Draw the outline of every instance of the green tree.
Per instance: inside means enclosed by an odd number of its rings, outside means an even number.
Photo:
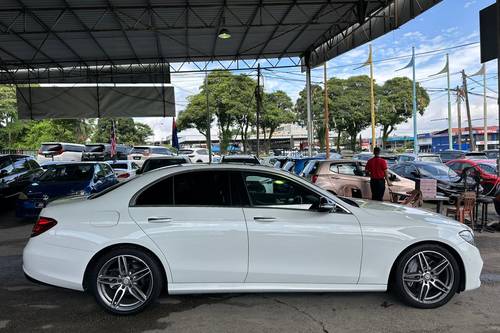
[[[153,131],[148,125],[141,123],[135,123],[132,118],[117,118],[115,121],[115,127],[117,142],[123,144],[128,144],[132,145],[145,143],[149,136],[153,135]],[[101,142],[106,143],[110,142],[113,119],[107,118],[98,119],[95,131],[92,137],[92,142]]]
[[[385,82],[382,86],[377,89],[378,106],[377,115],[377,123],[382,126],[382,140],[384,146],[389,135],[395,130],[397,125],[403,123],[412,117],[412,80],[405,77],[396,77]],[[417,100],[417,111],[421,116],[429,104],[430,100],[429,96],[424,88],[418,83],[416,84]]]
[[[246,138],[248,130],[253,118],[249,113],[254,112],[255,108],[253,108],[255,83],[252,79],[245,75],[236,75],[232,74],[228,71],[216,71],[208,74],[208,91],[209,115],[207,115],[206,104],[206,88],[205,84],[201,85],[199,93],[188,98],[188,104],[185,110],[179,116],[177,125],[179,130],[190,128],[195,128],[206,137],[207,129],[207,118],[210,117],[210,122],[216,121],[219,133],[221,150],[224,153],[232,138],[234,131],[234,127],[239,127],[242,138]]]
[[[264,93],[263,100],[263,113],[260,119],[265,141],[267,140],[267,150],[270,150],[271,140],[273,135],[277,128],[283,124],[293,122],[295,118],[293,111],[293,103],[291,99],[284,91],[279,90],[271,93]]]
[[[28,122],[18,120],[17,113],[17,109],[16,90],[14,86],[10,85],[0,85],[0,147],[17,148],[22,148],[22,141],[26,133]]]

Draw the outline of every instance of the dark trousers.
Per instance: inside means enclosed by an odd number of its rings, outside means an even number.
[[[370,182],[370,186],[372,194],[372,200],[383,201],[383,197],[385,192],[385,179],[371,179]]]

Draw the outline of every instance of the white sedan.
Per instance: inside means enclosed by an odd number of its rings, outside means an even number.
[[[135,313],[154,302],[164,287],[171,294],[226,292],[284,292],[385,291],[390,286],[406,304],[422,308],[434,308],[447,303],[456,292],[478,288],[483,263],[470,228],[437,214],[393,204],[359,200],[341,199],[291,174],[261,166],[215,165],[198,165],[177,166],[153,170],[95,195],[62,199],[51,202],[42,211],[23,254],[23,270],[29,278],[49,284],[77,290],[88,290],[94,294],[97,302],[110,312],[121,314]]]

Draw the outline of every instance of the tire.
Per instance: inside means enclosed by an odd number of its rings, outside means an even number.
[[[396,264],[396,270],[392,281],[393,285],[393,289],[397,296],[406,304],[414,307],[427,309],[440,307],[448,302],[454,295],[457,291],[460,283],[460,269],[456,260],[447,249],[439,245],[427,244],[414,247],[402,255]]]
[[[140,312],[149,305],[155,302],[161,292],[163,284],[163,280],[162,271],[156,259],[143,251],[133,248],[124,248],[114,249],[106,253],[97,259],[90,272],[88,281],[90,288],[97,302],[106,310],[111,313],[119,315],[128,315]]]

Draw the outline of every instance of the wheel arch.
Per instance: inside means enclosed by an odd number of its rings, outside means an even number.
[[[403,250],[402,250],[394,261],[392,265],[388,279],[388,288],[390,288],[392,284],[394,277],[397,264],[400,259],[405,253],[414,248],[421,245],[438,245],[443,247],[448,250],[455,259],[456,260],[460,270],[459,281],[459,285],[458,292],[465,290],[466,281],[465,266],[463,261],[461,257],[457,251],[450,245],[443,242],[437,241],[429,241],[425,240],[427,241],[422,241],[412,244],[408,246]]]
[[[152,251],[146,247],[137,244],[131,243],[120,243],[110,245],[100,250],[95,254],[93,256],[86,266],[83,278],[82,285],[84,290],[88,290],[88,281],[90,270],[98,259],[102,256],[110,251],[121,248],[131,248],[146,252],[152,259],[156,261],[161,271],[163,278],[164,286],[162,287],[168,290],[168,277],[164,265],[158,256]]]

